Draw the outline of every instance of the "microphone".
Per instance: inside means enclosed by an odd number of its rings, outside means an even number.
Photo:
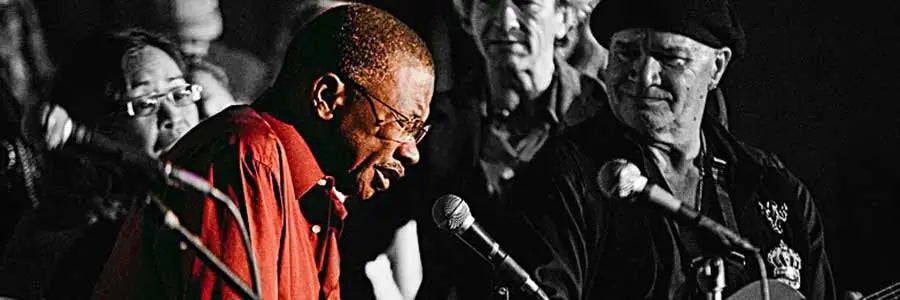
[[[220,191],[216,189],[203,178],[174,165],[169,162],[156,159],[135,147],[110,138],[98,133],[71,119],[65,109],[57,105],[44,104],[40,109],[41,120],[40,124],[43,134],[37,134],[43,136],[42,141],[48,150],[57,150],[69,145],[78,145],[101,153],[123,162],[128,165],[139,167],[154,179],[163,179],[168,185],[186,186],[207,196],[213,197],[226,196]]]
[[[623,159],[615,159],[604,164],[599,171],[597,181],[602,193],[607,197],[621,199],[633,203],[639,200],[646,201],[664,209],[678,220],[692,226],[696,226],[710,231],[720,237],[726,244],[748,252],[759,252],[759,249],[733,231],[686,205],[671,194],[659,186],[648,182],[647,178],[642,176],[640,170],[633,164]]]
[[[441,197],[434,203],[432,210],[432,217],[437,226],[444,231],[449,231],[466,244],[499,271],[503,279],[515,285],[519,285],[520,290],[532,297],[544,300],[549,298],[546,294],[531,278],[499,245],[483,228],[476,223],[467,204],[459,196],[449,194]]]

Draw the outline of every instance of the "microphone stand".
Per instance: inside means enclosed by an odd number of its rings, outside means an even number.
[[[259,276],[259,272],[258,263],[252,249],[249,232],[239,210],[232,199],[222,192],[210,185],[205,179],[185,170],[175,167],[171,162],[165,161],[161,161],[160,165],[167,184],[171,186],[183,187],[186,186],[190,187],[194,190],[214,199],[225,205],[237,224],[241,234],[243,244],[249,265],[255,293],[256,291],[261,298],[261,284]]]
[[[509,288],[503,285],[496,285],[495,287],[494,285],[493,298],[495,300],[509,300],[510,298]]]
[[[257,300],[261,298],[255,293],[233,272],[203,244],[201,240],[180,224],[178,217],[164,204],[156,196],[149,196],[150,202],[157,207],[163,215],[163,226],[171,232],[177,235],[180,241],[196,252],[199,259],[205,264],[210,267],[220,275],[228,285],[245,299],[252,299]]]
[[[697,281],[699,289],[705,293],[707,300],[722,300],[722,293],[726,285],[725,276],[725,268],[723,259],[718,256],[703,259],[700,265],[696,270]]]

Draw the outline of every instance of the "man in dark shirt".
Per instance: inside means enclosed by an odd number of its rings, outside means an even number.
[[[823,227],[810,192],[774,156],[744,144],[714,120],[703,115],[707,94],[718,85],[730,61],[744,52],[743,32],[727,0],[702,1],[692,0],[611,0],[600,3],[592,20],[595,34],[610,50],[608,67],[603,73],[609,96],[609,108],[544,149],[520,187],[514,204],[524,212],[518,227],[521,244],[509,244],[510,252],[522,262],[553,299],[695,299],[701,297],[695,272],[704,258],[721,257],[725,259],[727,284],[725,296],[760,277],[754,256],[726,247],[716,235],[678,222],[648,204],[633,204],[601,194],[597,174],[604,163],[621,157],[636,165],[645,177],[701,213],[737,232],[759,247],[770,277],[802,293],[808,299],[834,299],[834,289],[823,239]]]

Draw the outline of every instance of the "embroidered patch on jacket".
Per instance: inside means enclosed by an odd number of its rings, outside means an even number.
[[[758,202],[759,207],[761,211],[768,221],[771,227],[774,231],[780,235],[783,234],[783,224],[787,221],[788,211],[787,205],[784,203],[779,204],[772,201],[764,202]]]
[[[771,277],[790,286],[795,289],[799,290],[801,284],[800,279],[800,270],[802,265],[802,261],[800,255],[786,244],[783,239],[784,225],[787,221],[788,215],[788,206],[784,203],[776,203],[771,200],[766,202],[758,202],[759,209],[768,222],[772,230],[779,235],[779,244],[768,252],[767,257],[769,265],[773,268],[773,272]]]
[[[787,246],[785,242],[781,240],[778,246],[770,251],[767,256],[768,261],[773,267],[773,277],[777,280],[786,284],[798,290],[800,287],[800,270],[802,265],[802,261],[798,253]]]

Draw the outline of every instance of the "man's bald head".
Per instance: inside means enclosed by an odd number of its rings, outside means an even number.
[[[391,15],[377,8],[362,4],[348,4],[332,8],[317,16],[303,27],[295,36],[289,46],[282,68],[275,85],[293,88],[297,80],[305,81],[320,75],[325,72],[333,72],[348,76],[365,86],[371,86],[388,79],[391,70],[401,61],[407,62],[414,61],[433,72],[433,63],[429,52],[424,42],[413,30]]]

